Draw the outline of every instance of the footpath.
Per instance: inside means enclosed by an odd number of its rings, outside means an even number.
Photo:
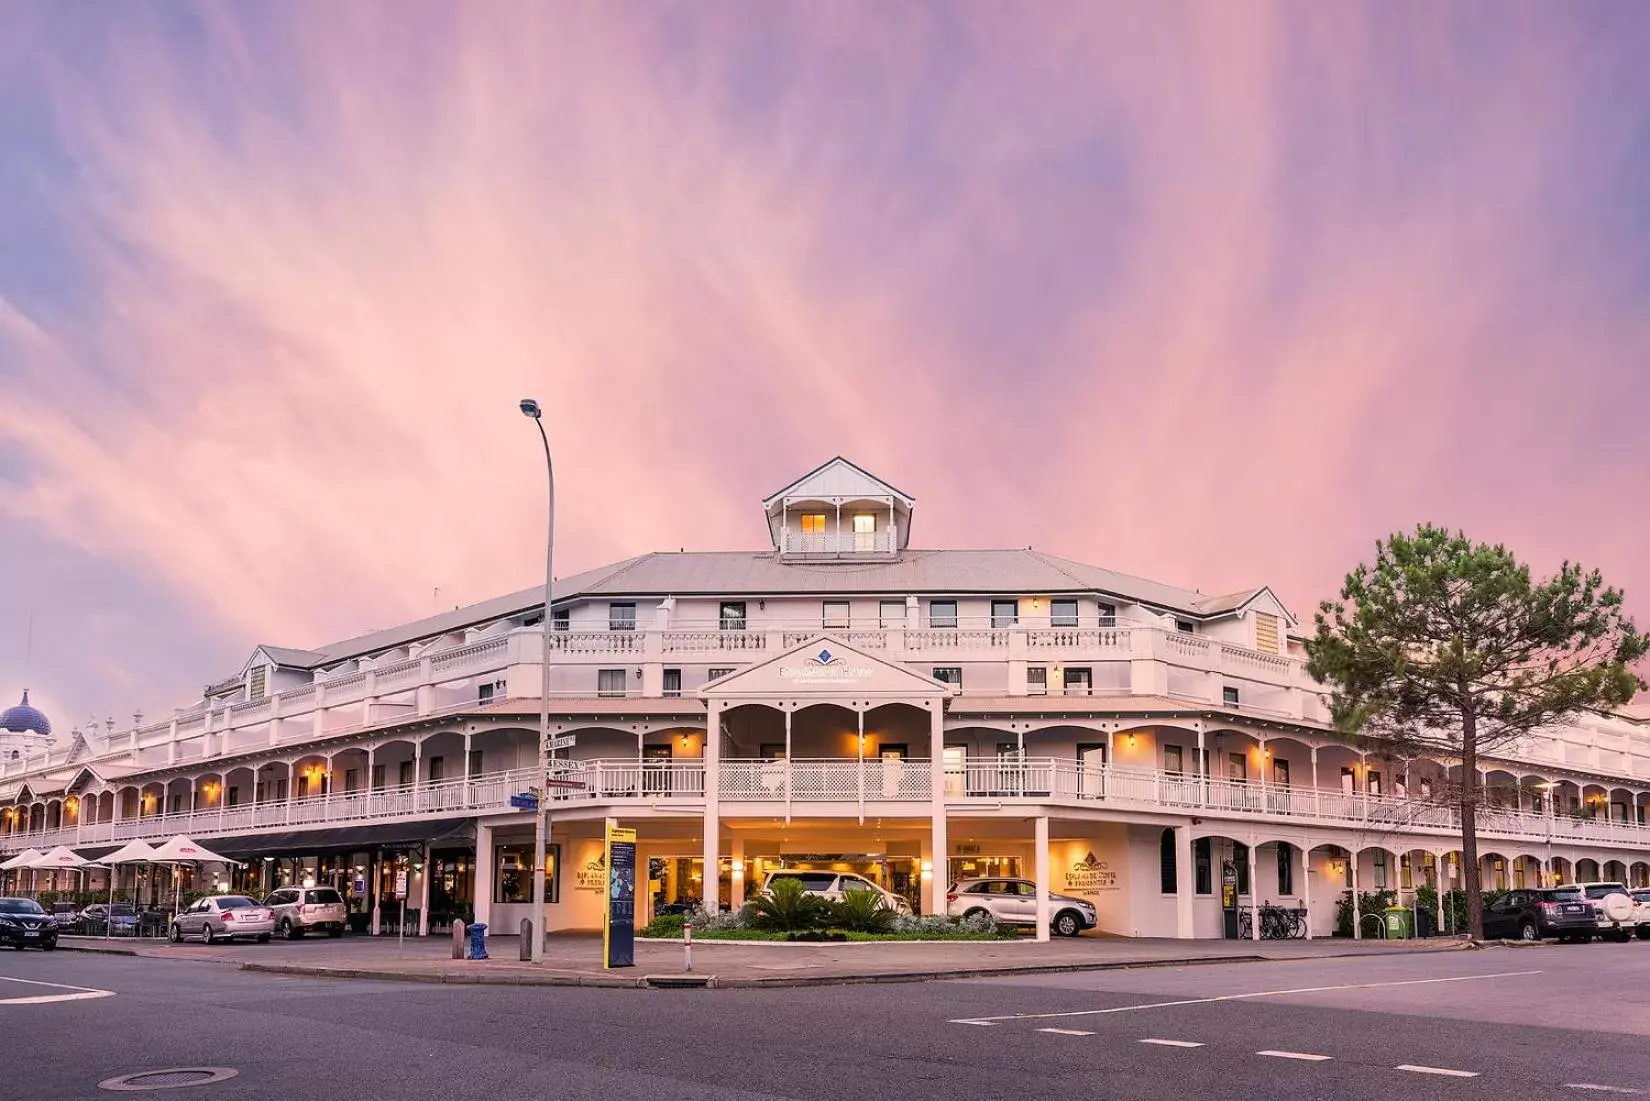
[[[1040,944],[1030,939],[1003,941],[921,941],[819,944],[695,941],[692,950],[692,973],[687,973],[680,941],[636,940],[634,968],[603,970],[599,934],[552,934],[542,964],[521,961],[518,936],[488,938],[486,960],[455,960],[447,937],[408,939],[357,937],[211,946],[63,936],[59,949],[229,964],[248,971],[319,977],[446,983],[553,986],[749,988],[931,981],[1030,974],[1451,951],[1467,947],[1458,937],[1400,941],[1329,939],[1273,941],[1218,941],[1121,938],[1089,934]]]

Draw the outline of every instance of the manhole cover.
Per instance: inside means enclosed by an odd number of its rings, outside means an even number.
[[[195,1067],[191,1068],[172,1068],[128,1074],[104,1080],[98,1084],[101,1089],[119,1092],[153,1091],[209,1084],[222,1081],[236,1076],[238,1072],[231,1068]]]

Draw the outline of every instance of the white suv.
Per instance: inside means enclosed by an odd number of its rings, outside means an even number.
[[[839,873],[831,871],[812,871],[781,869],[768,874],[763,885],[763,891],[770,890],[776,881],[787,878],[800,880],[805,893],[840,902],[848,891],[869,891],[880,897],[885,908],[904,914],[911,913],[911,908],[906,899],[884,889],[862,876],[852,873]]]
[[[1650,939],[1650,889],[1644,888],[1636,888],[1631,891],[1631,895],[1637,904],[1637,912],[1635,918],[1637,935],[1639,939]]]
[[[1610,937],[1622,942],[1629,941],[1644,918],[1639,916],[1640,905],[1626,886],[1618,882],[1597,882],[1582,884],[1560,884],[1557,889],[1578,891],[1591,903],[1595,912],[1597,936]]]
[[[947,894],[947,911],[950,916],[965,918],[981,912],[989,913],[999,924],[1034,926],[1036,922],[1036,886],[1033,881],[1013,878],[962,880],[952,884]],[[1083,899],[1050,892],[1050,924],[1053,932],[1061,936],[1075,936],[1097,924],[1097,913],[1093,904]]]

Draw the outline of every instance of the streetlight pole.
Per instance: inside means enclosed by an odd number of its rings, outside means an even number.
[[[542,962],[547,931],[547,899],[546,866],[548,850],[550,783],[554,755],[549,728],[550,668],[555,501],[553,462],[539,404],[534,398],[521,399],[519,407],[523,415],[533,419],[541,437],[545,457],[548,489],[548,517],[543,611],[542,615],[541,692],[539,751],[540,792],[536,810],[535,845],[531,961]],[[478,854],[478,858],[492,859],[492,854]]]

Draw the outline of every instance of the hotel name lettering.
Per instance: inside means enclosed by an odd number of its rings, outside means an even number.
[[[1107,862],[1100,860],[1091,852],[1071,866],[1066,873],[1067,890],[1082,895],[1093,895],[1118,889],[1117,875]]]

